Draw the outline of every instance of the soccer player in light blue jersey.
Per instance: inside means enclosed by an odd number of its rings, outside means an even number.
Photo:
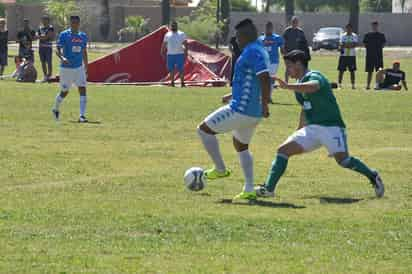
[[[234,198],[241,199],[252,200],[256,199],[256,193],[254,190],[253,159],[249,149],[249,145],[257,126],[263,117],[269,117],[269,112],[268,105],[270,97],[269,57],[262,45],[257,39],[258,35],[256,27],[250,19],[245,19],[235,26],[237,39],[242,52],[236,63],[234,77],[232,87],[232,93],[224,96],[221,101],[229,104],[220,108],[205,118],[205,119],[198,127],[198,133],[207,152],[214,163],[214,168],[205,171],[206,177],[210,180],[222,178],[230,176],[231,172],[226,166],[221,155],[218,142],[216,135],[221,133],[232,132],[233,136],[233,143],[238,154],[245,179],[245,185],[242,192]]]
[[[260,36],[259,39],[262,43],[267,52],[268,52],[270,61],[269,68],[269,72],[271,77],[275,77],[277,73],[279,66],[279,50],[284,46],[284,42],[283,37],[275,33],[274,32],[273,22],[268,22],[266,25],[265,34]],[[272,99],[270,99],[270,103],[273,103]],[[272,94],[272,88],[271,90],[271,96]],[[272,87],[273,89],[273,84]]]
[[[62,102],[67,95],[72,85],[75,84],[78,88],[80,96],[80,112],[79,123],[84,123],[89,122],[85,116],[87,103],[86,91],[87,79],[87,68],[88,60],[87,47],[88,39],[87,35],[79,30],[80,26],[80,20],[79,16],[71,16],[70,20],[71,26],[70,28],[60,33],[57,42],[57,57],[61,60],[60,73],[60,88],[61,90],[57,96],[52,111],[55,119],[59,120],[60,116],[60,112],[59,108]]]

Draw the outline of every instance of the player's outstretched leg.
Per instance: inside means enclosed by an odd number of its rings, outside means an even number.
[[[275,187],[276,189],[277,184],[287,168],[288,160],[291,156],[303,153],[304,151],[303,147],[297,143],[292,141],[281,146],[278,150],[276,158],[272,163],[272,166],[270,170],[265,183],[255,188],[256,193],[258,197],[274,197]]]
[[[335,159],[338,163],[340,165],[345,168],[353,170],[367,177],[374,188],[377,197],[380,198],[384,196],[384,191],[385,191],[383,182],[380,176],[377,171],[371,169],[365,164],[360,160],[354,157],[350,156],[346,153],[335,153]]]
[[[62,91],[58,93],[55,99],[55,102],[52,110],[53,116],[56,121],[58,121],[60,117],[60,106],[66,96],[67,96],[68,92],[69,91]]]
[[[205,176],[210,180],[222,178],[230,176],[231,172],[229,169],[227,169],[222,158],[220,150],[218,141],[216,137],[216,133],[207,126],[206,123],[202,123],[202,124],[198,126],[197,131],[206,151],[207,151],[214,164],[214,168],[205,171]]]
[[[235,148],[238,153],[240,164],[244,175],[245,181],[245,185],[242,192],[234,197],[234,199],[256,200],[256,193],[254,190],[254,184],[253,163],[253,159],[252,155],[249,150],[249,145],[241,143],[240,141],[233,137],[233,143]]]
[[[84,87],[79,87],[80,103],[80,110],[79,123],[87,123],[88,121],[85,115],[86,113],[87,103],[87,99],[86,88]]]

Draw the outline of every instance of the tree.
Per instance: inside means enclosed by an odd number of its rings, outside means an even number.
[[[248,0],[231,0],[231,9],[232,11],[243,12],[256,12],[256,7],[252,6],[250,1]]]
[[[0,17],[4,17],[5,15],[5,8],[4,4],[0,3]]]
[[[362,0],[361,3],[361,10],[365,11],[378,12],[391,12],[392,10],[392,0]]]
[[[69,17],[72,13],[73,14],[81,12],[78,6],[74,0],[51,0],[47,2],[46,8],[46,12],[53,18],[54,24],[56,26],[61,30],[69,25]]]
[[[289,23],[291,19],[294,15],[295,7],[295,1],[293,0],[285,0],[285,8],[286,20],[286,24],[290,24]]]
[[[110,11],[109,0],[101,0],[101,10],[99,26],[100,33],[104,39],[105,40],[107,40],[110,33]]]
[[[358,33],[359,27],[359,17],[360,9],[359,0],[350,0],[350,8],[349,12],[350,12],[349,18],[349,22],[352,26],[355,33]]]
[[[170,21],[170,0],[162,0],[162,24],[165,25],[169,25]]]

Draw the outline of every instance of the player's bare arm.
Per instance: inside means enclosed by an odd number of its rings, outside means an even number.
[[[407,82],[404,80],[402,80],[402,84],[405,90],[408,91],[408,89]]]
[[[86,75],[87,75],[88,69],[88,52],[86,46],[83,50],[83,54],[84,66]]]
[[[270,114],[268,105],[270,101],[270,87],[271,83],[270,76],[268,72],[265,72],[260,74],[259,73],[258,78],[259,78],[262,92],[262,105],[263,117],[267,118]]]
[[[59,47],[57,47],[56,52],[56,54],[63,64],[69,64],[69,62],[63,55],[61,50],[63,50]]]
[[[163,42],[162,44],[160,53],[163,58],[167,57],[166,56],[167,42]]]
[[[186,39],[183,43],[184,51],[184,55],[186,59],[188,55],[188,43]]]
[[[276,80],[281,88],[284,89],[290,90],[295,92],[304,93],[312,93],[317,92],[320,88],[319,82],[317,81],[311,81],[303,83],[299,83],[291,84],[287,83],[281,79],[277,77],[273,77],[274,80]]]
[[[306,123],[305,116],[303,108],[302,107],[300,114],[299,122],[297,130],[298,130],[306,126]]]

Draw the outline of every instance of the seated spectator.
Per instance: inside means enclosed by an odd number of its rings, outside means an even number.
[[[394,61],[392,69],[381,69],[377,72],[376,77],[376,85],[375,90],[396,90],[398,91],[402,89],[400,82],[402,82],[402,84],[405,90],[408,90],[404,71],[400,70],[400,62],[398,61]]]
[[[29,60],[18,56],[15,57],[16,70],[12,75],[12,77],[17,79],[18,82],[29,82],[33,83],[36,82],[37,76],[37,71],[33,64],[34,63]]]

